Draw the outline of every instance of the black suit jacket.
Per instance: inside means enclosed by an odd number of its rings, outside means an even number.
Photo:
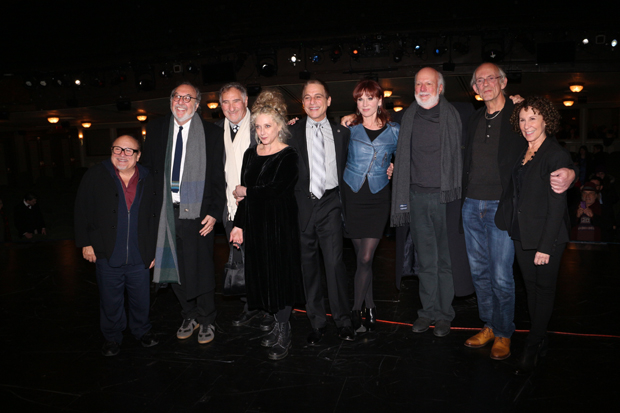
[[[311,198],[309,189],[310,181],[310,175],[308,153],[306,138],[306,126],[308,118],[304,117],[291,127],[292,136],[288,143],[296,149],[299,155],[299,177],[295,189],[295,193],[299,211],[299,223],[301,232],[305,231],[312,213],[314,204]],[[339,186],[341,187],[343,183],[342,179],[344,168],[346,164],[350,134],[349,129],[330,121],[331,126],[334,139]]]
[[[223,129],[202,119],[205,134],[207,167],[200,215],[201,219],[208,215],[220,220],[225,203],[225,186],[223,162],[224,145],[223,140]],[[165,170],[165,161],[170,122],[172,114],[168,114],[167,116],[150,121],[147,127],[147,133],[141,157],[141,164],[148,168],[153,176],[156,195],[153,207],[154,214],[157,214],[157,223],[163,200],[164,175],[171,172]]]
[[[508,189],[502,196],[501,205],[505,205],[504,225],[512,236],[512,226],[513,214],[517,214],[518,218],[520,238],[524,250],[533,249],[543,253],[551,254],[556,244],[569,242],[569,236],[570,220],[567,207],[566,192],[558,194],[553,191],[549,183],[550,173],[564,167],[572,161],[569,152],[560,146],[554,137],[548,137],[538,150],[523,178],[523,187],[518,198],[515,189],[514,180],[510,180]],[[523,151],[514,164],[513,168],[522,161]]]
[[[510,117],[514,109],[514,105],[512,101],[507,98],[502,114],[502,118],[497,159],[503,193],[507,190],[511,177],[512,169],[516,161],[527,145],[525,139],[518,133],[513,130],[510,121]],[[464,139],[465,152],[463,165],[462,202],[467,196],[467,192],[472,165],[474,136],[478,125],[486,111],[486,106],[482,106],[471,118],[468,127],[468,132]],[[495,222],[498,228],[503,230],[507,230],[505,216],[509,216],[504,205],[501,202],[495,217]]]

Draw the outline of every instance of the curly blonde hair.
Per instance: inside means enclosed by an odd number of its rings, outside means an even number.
[[[278,141],[285,143],[290,136],[287,124],[287,107],[285,103],[283,95],[279,91],[272,89],[267,89],[260,93],[252,107],[251,123],[253,128],[255,128],[255,122],[257,117],[262,114],[270,115],[272,118],[280,128],[278,136]],[[256,136],[257,143],[260,143],[260,139]]]

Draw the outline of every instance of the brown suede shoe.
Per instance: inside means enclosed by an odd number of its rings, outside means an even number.
[[[502,337],[496,337],[491,351],[490,357],[495,360],[503,360],[507,358],[511,355],[510,349],[511,339]]]
[[[465,346],[472,348],[479,348],[483,347],[489,343],[489,342],[495,338],[493,331],[489,327],[484,327],[480,332],[466,340]]]

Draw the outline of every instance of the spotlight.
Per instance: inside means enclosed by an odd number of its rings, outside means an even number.
[[[359,47],[355,46],[350,49],[350,54],[353,59],[357,61],[359,58],[361,51]]]
[[[613,39],[611,42],[611,47],[614,48],[616,47],[618,43],[617,39]]]
[[[199,69],[198,65],[195,64],[191,62],[186,66],[186,69],[189,73],[194,74],[198,73]]]
[[[331,50],[329,55],[332,62],[336,63],[340,58],[342,55],[342,50],[340,46],[334,46]]]
[[[504,57],[503,46],[496,42],[486,44],[483,48],[482,53],[482,57],[483,61],[488,62],[499,62],[503,60]]]
[[[30,87],[32,87],[34,83],[33,84],[33,80],[29,79],[24,82],[25,86]]]
[[[414,53],[417,57],[421,57],[422,56],[424,52],[424,47],[420,44],[418,43],[414,45]]]
[[[47,82],[44,80],[40,80],[39,83],[40,86],[45,87],[47,86]]]
[[[120,83],[124,83],[127,79],[127,77],[125,73],[120,71],[117,71],[111,82],[112,85],[115,86],[119,85]]]
[[[168,68],[166,67],[161,70],[160,73],[159,73],[162,78],[166,78],[167,79],[172,77],[172,71]]]
[[[393,54],[393,59],[395,63],[399,63],[402,61],[403,55],[404,53],[402,49],[397,49]]]
[[[294,66],[296,66],[297,63],[299,63],[299,59],[296,54],[292,54],[288,59],[290,63]]]
[[[582,41],[582,44],[585,45],[589,44],[589,40],[588,38],[584,38]]]
[[[82,81],[78,78],[74,80],[74,84],[77,86],[80,86],[82,83]]]
[[[447,52],[447,47],[444,45],[440,46],[439,46],[434,49],[434,55],[437,56],[441,56]]]
[[[321,64],[323,61],[323,54],[320,52],[315,52],[317,53],[313,53],[310,57],[310,61],[315,64]]]
[[[266,77],[271,77],[277,74],[277,58],[275,50],[265,50],[263,51],[257,51],[257,70],[260,75]]]

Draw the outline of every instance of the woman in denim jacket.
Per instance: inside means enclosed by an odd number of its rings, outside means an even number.
[[[359,332],[375,329],[376,315],[376,307],[373,300],[372,285],[372,264],[375,251],[383,234],[389,215],[391,197],[387,169],[396,150],[399,130],[399,125],[391,123],[388,112],[382,108],[383,89],[377,82],[367,79],[359,82],[352,93],[357,103],[357,116],[352,124],[348,152],[348,156],[343,178],[345,182],[343,190],[345,213],[345,237],[351,238],[357,257],[357,266],[354,282],[354,303],[352,311],[353,328]],[[364,325],[362,325],[362,306],[365,302]]]

